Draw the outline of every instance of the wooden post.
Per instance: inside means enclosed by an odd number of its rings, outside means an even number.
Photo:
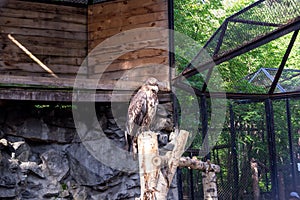
[[[215,171],[205,171],[207,172],[202,172],[202,179],[204,195],[204,200],[218,200],[217,186],[217,182],[216,173]]]
[[[205,162],[199,160],[195,157],[191,158],[187,157],[181,157],[184,152],[186,143],[189,135],[188,131],[181,130],[174,140],[170,142],[174,144],[173,150],[167,152],[163,155],[159,155],[157,138],[157,134],[153,132],[144,132],[138,136],[139,165],[140,175],[141,193],[140,200],[163,200],[167,199],[167,196],[170,185],[178,167],[189,167],[189,168],[203,171],[203,179],[205,200],[217,200],[218,198],[217,194],[216,173],[220,172],[220,167],[217,165],[211,164],[209,160]]]
[[[167,152],[164,156],[159,156],[157,137],[157,134],[153,132],[144,132],[138,136],[139,166],[140,172],[141,194],[140,200],[162,200],[166,199],[170,185],[178,167],[180,158],[184,151],[185,145],[187,141],[189,132],[181,130],[175,139],[170,142],[174,144],[174,150]]]
[[[212,165],[208,159],[206,162],[199,160],[195,157],[191,158],[187,157],[181,157],[180,160],[179,166],[182,167],[188,167],[192,169],[197,170],[203,171],[202,174],[202,178],[204,195],[204,199],[207,200],[218,200],[216,172],[217,173],[221,172],[220,171],[220,167],[217,165],[213,164]]]
[[[157,136],[155,133],[149,132],[145,132],[141,134],[140,134],[138,138],[138,145],[139,153],[138,155],[139,159],[140,179],[141,195],[140,199],[143,200],[154,200],[155,198],[155,192],[157,185],[158,174],[159,168],[159,163],[157,164],[159,156],[158,149],[158,145]]]
[[[259,180],[258,165],[257,161],[254,158],[253,157],[250,162],[252,175],[252,179],[253,193],[253,200],[259,200],[260,198]]]
[[[279,198],[281,199],[285,199],[285,192],[286,190],[284,182],[284,175],[282,171],[280,171],[278,172],[279,186]]]

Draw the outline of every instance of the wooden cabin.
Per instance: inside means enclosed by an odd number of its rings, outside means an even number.
[[[112,93],[116,96],[115,100],[122,100],[127,91],[134,90],[148,77],[153,76],[164,82],[169,90],[168,86],[172,75],[172,61],[169,49],[172,47],[168,29],[172,27],[172,0],[110,0],[106,1],[100,0],[96,1],[84,0],[63,0],[57,1],[53,0],[4,0],[0,6],[0,99],[32,100],[47,101],[71,101],[73,88],[97,90],[96,102],[112,101]],[[170,98],[165,94],[161,94],[161,98]]]

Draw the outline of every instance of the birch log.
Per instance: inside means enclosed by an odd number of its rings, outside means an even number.
[[[172,142],[174,142],[174,147],[173,151],[171,151],[167,152],[165,156],[160,159],[162,159],[161,163],[162,163],[160,168],[161,168],[159,175],[158,184],[156,194],[157,200],[162,200],[167,199],[167,196],[170,185],[178,167],[180,158],[184,152],[185,150],[185,145],[186,145],[189,134],[190,133],[184,130],[180,130],[179,134],[176,137]]]
[[[252,179],[253,195],[253,200],[259,200],[260,198],[259,180],[258,165],[258,164],[254,158],[252,158],[250,162],[251,169],[252,175]]]
[[[159,164],[157,158],[159,157],[157,136],[155,133],[149,132],[143,132],[143,133],[139,135],[138,139],[139,159],[140,179],[141,195],[140,199],[143,200],[150,200],[155,199],[155,191],[156,191],[159,168]]]
[[[220,172],[220,167],[217,165],[211,164],[210,161],[204,162],[195,157],[191,158],[187,157],[181,157],[185,150],[185,146],[189,135],[188,131],[181,130],[171,142],[174,146],[173,150],[167,152],[162,156],[159,155],[157,138],[157,134],[153,132],[144,132],[138,136],[139,164],[141,191],[141,195],[140,200],[166,200],[170,185],[178,167],[188,167],[192,169],[203,171],[204,199],[207,200],[214,200],[218,199],[217,194],[216,173]]]
[[[157,140],[157,134],[153,132],[144,132],[138,136],[139,164],[140,175],[141,191],[141,200],[162,200],[166,199],[170,185],[175,174],[177,168],[179,164],[180,157],[184,152],[185,145],[187,141],[189,133],[186,131],[180,131],[177,137],[173,140],[174,146],[173,151],[168,151],[165,155],[161,157],[159,156]]]
[[[189,158],[191,157],[181,157],[179,161],[179,167],[186,167],[197,170],[204,171],[214,171],[215,173],[219,173],[220,171],[220,167],[217,165],[210,163],[210,161],[209,160],[205,162],[204,162],[200,160],[196,158],[198,157]]]
[[[211,164],[209,160],[205,162],[202,161],[197,159],[197,157],[189,158],[191,157],[183,157],[181,158],[180,159],[179,166],[182,167],[188,167],[188,168],[202,171],[202,178],[204,195],[204,199],[207,200],[216,200],[218,199],[217,186],[217,180],[216,173],[220,173],[220,169],[219,165]]]
[[[202,172],[202,179],[204,195],[204,200],[218,200],[217,185],[217,181],[216,172],[214,171],[204,171],[206,172]]]

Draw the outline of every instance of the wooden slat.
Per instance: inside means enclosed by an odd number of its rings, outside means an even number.
[[[87,20],[84,14],[77,14],[75,13],[71,15],[66,15],[65,13],[61,14],[55,13],[50,13],[46,11],[49,9],[44,8],[44,10],[40,11],[29,9],[31,10],[20,10],[13,8],[0,8],[0,15],[3,17],[7,17],[32,19],[38,19],[44,21],[50,21],[63,22],[86,25],[87,24]]]
[[[141,24],[158,21],[167,20],[168,16],[166,11],[158,11],[160,12],[141,14],[143,15],[135,15],[123,18],[118,17],[117,15],[116,17],[98,21],[94,20],[96,22],[94,23],[89,24],[89,32],[91,32],[109,29],[122,27],[127,26],[134,24]]]
[[[97,45],[101,44],[107,40],[109,38],[114,38],[116,35],[121,34],[122,34],[123,31],[128,31],[126,30],[110,29],[106,31],[105,30],[105,34],[113,34],[111,35],[105,35],[108,37],[101,36],[101,33],[93,33],[93,37],[96,39],[91,39],[90,37],[89,44],[89,51],[93,50]],[[160,37],[159,40],[164,42],[161,43],[168,44],[168,37],[162,38],[164,37]],[[148,28],[152,26],[147,26],[149,27],[139,24],[142,26],[135,26],[135,28]],[[165,22],[161,21],[163,24],[167,24],[166,20]],[[107,51],[110,51],[109,48],[105,48],[109,50]],[[127,29],[130,30],[134,30],[132,29]],[[154,23],[158,23],[160,22],[156,22]],[[113,45],[112,48],[114,49]],[[161,27],[163,26],[158,26]],[[132,27],[134,27],[133,25]],[[99,35],[99,39],[98,37]],[[167,48],[167,45],[166,46]]]
[[[167,4],[167,0],[118,0],[89,6],[89,19],[90,25],[86,26],[86,10],[65,7],[60,5],[50,5],[49,9],[46,5],[32,2],[19,2],[23,5],[16,5],[15,0],[10,0],[9,6],[1,10],[2,14],[0,18],[0,31],[4,34],[12,33],[25,46],[35,55],[39,58],[56,73],[61,77],[75,77],[80,65],[87,53],[85,39],[89,39],[90,50],[107,38],[122,31],[140,27],[168,27]],[[126,81],[124,84],[124,90],[139,84],[141,80],[148,76],[155,76],[163,80],[168,80],[169,76],[169,67],[152,67],[160,64],[168,66],[168,31],[154,32],[145,30],[136,35],[116,38],[106,44],[106,46],[91,52],[92,56],[96,56],[94,61],[89,62],[89,72],[103,73],[99,67],[104,65],[111,61],[110,57],[119,56],[119,53],[123,53],[122,49],[135,47],[142,48],[158,48],[158,50],[145,49],[138,53],[128,53],[120,57],[111,64],[103,75],[99,85],[96,88],[103,90],[112,90],[117,82],[124,81],[122,75],[127,72],[131,72],[128,80],[139,80],[132,83]],[[11,58],[23,54],[18,48],[13,46],[6,40],[0,42],[5,45],[2,52],[4,56],[0,59],[0,73],[9,73],[21,75],[48,76],[39,67],[29,59],[23,56],[19,58]],[[41,76],[34,85],[38,87],[43,86],[51,86],[52,78],[45,82]],[[71,85],[70,81],[60,79],[60,83],[53,87],[65,88]],[[17,77],[11,81],[17,83],[24,81],[24,85],[28,85],[28,80],[24,80]],[[90,82],[85,85],[89,88],[95,87]],[[153,64],[147,68],[142,69],[146,64]],[[88,28],[90,30],[89,37],[86,32]],[[28,12],[30,6],[33,11],[32,13]],[[10,59],[6,59],[7,55],[12,55]],[[95,74],[95,76],[90,76],[98,78],[100,74]],[[80,73],[87,73],[86,68]],[[67,40],[63,38],[69,38],[72,40]],[[101,21],[104,17],[108,18]],[[82,20],[79,15],[83,16]]]
[[[159,79],[161,81],[168,81],[169,77],[168,75],[169,73],[169,66],[165,65],[157,65],[151,64],[153,65],[144,65],[144,67],[140,67],[136,68],[126,71],[115,71],[107,72],[100,74],[95,74],[90,77],[101,77],[101,80],[127,80],[134,81],[145,80],[150,77],[155,77]]]
[[[50,74],[46,72],[30,72],[18,70],[6,70],[4,71],[0,71],[1,76],[2,75],[5,75],[10,76],[10,75],[26,77],[30,77],[34,76],[37,77],[47,77],[49,78],[54,77]],[[76,75],[76,74],[65,74],[67,73],[61,74],[57,73],[56,75],[60,78],[69,78],[73,79]],[[86,77],[86,74],[77,74],[79,76]],[[18,86],[19,88],[19,85]]]
[[[0,71],[14,70],[18,70],[30,72],[39,73],[45,73],[45,69],[44,71],[38,64],[33,62],[31,63],[25,63],[19,62],[13,63],[15,62],[10,62],[5,65],[2,65],[1,61],[0,63]],[[76,75],[78,71],[80,66],[63,65],[59,65],[57,64],[55,65],[46,65],[56,74],[71,74]],[[87,73],[87,71],[83,66],[82,69],[85,69],[84,72]]]
[[[141,46],[142,51],[136,51],[132,52],[124,51],[120,50],[119,52],[109,52],[101,54],[96,53],[98,52],[92,53],[90,53],[88,58],[89,62],[89,65],[93,66],[94,65],[105,64],[105,65],[109,62],[114,62],[118,60],[118,62],[120,62],[133,61],[137,59],[150,58],[158,56],[161,56],[168,57],[167,50],[163,49],[162,50],[163,46],[155,46],[157,45],[150,46],[151,42],[148,48],[143,48],[143,46]],[[157,47],[157,49],[153,48]],[[161,47],[160,49],[158,48]]]
[[[17,10],[31,10],[48,13],[52,13],[60,15],[67,15],[80,14],[85,15],[87,11],[86,12],[86,8],[75,7],[59,5],[43,3],[34,2],[18,0],[8,0],[8,4],[4,7],[9,8],[11,8]]]
[[[91,78],[101,77],[102,81],[117,80],[145,80],[148,76],[153,76],[165,81],[169,80],[170,70],[168,66],[168,49],[169,45],[168,40],[169,33],[168,28],[168,8],[166,0],[131,0],[129,1],[121,0],[119,1],[113,1],[95,5],[89,7],[88,16],[89,58],[89,71],[95,74],[90,74]],[[166,29],[151,29],[147,29],[150,27],[161,27]],[[138,49],[142,51],[130,52]],[[127,32],[123,31],[130,30]]]
[[[137,4],[140,6],[133,8],[131,8],[122,3],[120,3],[120,5],[113,4],[113,3],[106,6],[101,4],[96,4],[95,6],[91,6],[89,9],[88,14],[93,17],[89,17],[88,23],[91,24],[99,22],[99,21],[94,19],[99,19],[104,22],[108,20],[103,20],[105,17],[106,19],[109,14],[111,21],[115,20],[119,18],[127,18],[132,16],[143,15],[149,13],[161,12],[162,11],[166,12],[168,8],[167,9],[167,4],[161,1],[154,4],[141,6],[141,3]],[[109,6],[112,8],[107,8]],[[150,2],[152,1],[147,1]]]
[[[144,24],[132,25],[127,26],[118,28],[103,30],[89,33],[88,38],[89,36],[89,49],[91,49],[95,47],[98,44],[104,41],[108,38],[113,37],[117,35],[122,34],[122,32],[134,30],[142,28],[147,28],[151,27],[156,28],[167,27],[168,22],[165,19],[164,21],[160,21],[145,23]]]
[[[34,55],[56,73],[59,77],[75,77],[81,64],[86,56],[87,52],[87,8],[79,8],[67,6],[34,2],[13,0],[8,0],[8,4],[4,5],[0,10],[0,74],[10,74],[24,76],[48,76],[48,74],[37,64],[32,60],[18,47],[7,38],[8,34],[13,35],[15,39],[28,49]],[[80,73],[88,73],[86,68],[82,67]]]
[[[101,14],[107,16],[107,15],[111,15],[113,13],[125,13],[128,11],[132,11],[139,10],[144,7],[149,8],[147,12],[151,12],[151,10],[157,10],[153,8],[155,5],[159,5],[163,4],[167,5],[166,2],[168,1],[164,0],[132,0],[126,1],[122,0],[118,0],[116,1],[105,2],[103,3],[94,5],[89,7],[88,11],[90,15],[93,14],[94,16],[101,15]],[[152,5],[153,7],[151,8]]]
[[[9,17],[1,17],[0,20],[0,26],[19,27],[33,28],[37,29],[56,30],[67,31],[82,32],[86,32],[86,26],[81,24],[68,23],[62,22],[56,22],[43,20],[37,19],[25,19]]]
[[[116,52],[122,50],[122,51],[126,51],[126,49],[145,48],[155,48],[155,46],[160,47],[164,46],[163,50],[168,48],[168,31],[167,29],[160,31],[157,30],[159,29],[153,28],[153,29],[145,27],[144,29],[135,29],[115,36],[104,41],[94,40],[88,44],[91,47],[96,47],[101,42],[100,46],[93,50],[93,54],[100,54],[104,52],[109,52],[109,53],[114,51]]]
[[[26,46],[27,49],[35,55],[50,55],[57,56],[74,57],[79,56],[77,57],[82,57],[86,56],[86,50],[84,49],[73,49],[63,48],[52,46],[43,46],[35,45],[33,46]],[[0,50],[0,53],[9,52],[15,52],[22,53],[22,50],[18,47],[15,45],[11,43],[4,47],[4,49]]]
[[[166,50],[160,49],[156,49],[149,48],[145,49],[141,49],[131,52],[129,52],[123,55],[119,58],[117,59],[120,61],[125,61],[138,59],[142,58],[146,58],[158,56],[162,56],[162,55],[166,56],[168,52]]]
[[[43,55],[39,55],[39,57],[38,57],[44,64],[48,65],[56,65],[54,64],[63,65],[80,66],[82,63],[85,57],[67,57],[59,56]],[[7,59],[5,58],[9,58],[9,62],[16,63],[18,62],[23,63],[31,63],[32,61],[32,59],[27,55],[22,52],[23,53],[17,53],[15,52],[9,53],[10,52],[1,54],[0,59],[6,62],[7,62]]]
[[[87,38],[87,33],[85,32],[77,32],[61,30],[51,30],[43,29],[31,28],[21,27],[23,26],[18,27],[0,26],[0,29],[1,33],[10,34],[20,35],[29,36],[45,36],[53,38],[62,38],[78,40],[86,40]]]
[[[77,98],[73,95],[72,91],[67,91],[45,90],[38,90],[40,91],[29,89],[13,89],[15,88],[10,89],[4,88],[6,89],[0,89],[0,99],[19,100],[42,101],[47,101],[70,102],[74,101],[79,102],[128,102],[132,95],[132,93],[124,93],[115,91],[114,93],[101,91],[91,95],[91,92],[81,92]],[[172,100],[170,94],[159,94],[158,96],[160,102],[168,102]]]
[[[136,81],[122,80],[107,80],[97,79],[77,78],[79,79],[71,78],[63,78],[41,77],[28,77],[20,76],[4,75],[0,75],[0,86],[19,85],[22,87],[32,87],[49,88],[72,89],[75,87],[79,89],[83,89],[96,90],[94,89],[113,91],[111,90],[129,91],[136,90],[142,84],[145,79],[140,79]],[[168,85],[168,81],[163,84]]]
[[[127,62],[120,62],[112,63],[111,65],[107,65],[103,64],[94,65],[93,69],[94,73],[98,74],[104,72],[109,73],[107,72],[122,71],[140,67],[147,65],[147,66],[160,64],[164,65],[168,65],[168,58],[165,56],[155,56],[157,57],[144,58],[133,60],[131,60]],[[93,66],[89,64],[89,68]]]
[[[17,40],[25,46],[27,45],[29,46],[33,45],[46,46],[53,46],[61,48],[76,49],[82,49],[86,48],[87,45],[86,40],[71,39],[61,38],[57,38],[47,37],[47,35],[41,36],[16,35],[12,34]],[[10,42],[12,41],[8,40],[8,34],[0,34],[0,35],[6,42]]]

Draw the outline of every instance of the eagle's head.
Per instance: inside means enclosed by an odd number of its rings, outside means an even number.
[[[147,79],[145,83],[146,86],[152,90],[152,91],[157,93],[159,90],[159,82],[156,78],[152,77],[151,77]]]

